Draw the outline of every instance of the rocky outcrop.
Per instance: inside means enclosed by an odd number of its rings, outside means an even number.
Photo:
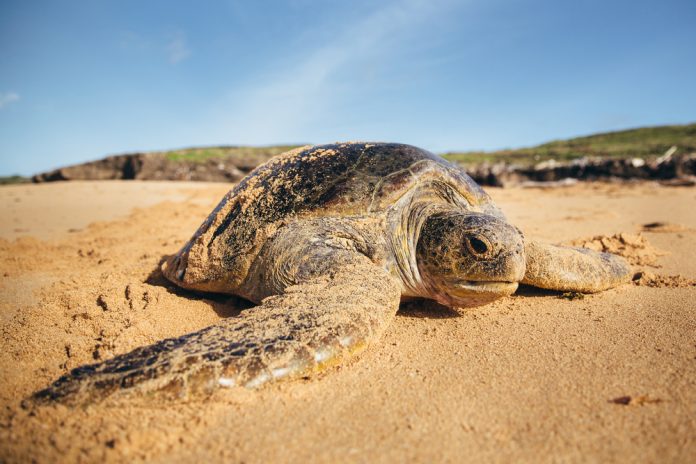
[[[524,183],[557,182],[567,178],[583,180],[618,179],[670,180],[686,179],[696,175],[696,153],[677,155],[673,149],[660,157],[651,159],[635,158],[598,158],[586,157],[567,162],[545,161],[532,166],[523,166],[505,163],[469,165],[463,167],[480,185],[501,186]],[[197,161],[171,160],[163,153],[136,153],[108,157],[97,161],[66,167],[33,176],[33,182],[44,182],[64,180],[104,180],[119,179],[236,182],[269,157],[250,157],[246,159],[217,158]]]
[[[655,159],[630,158],[619,159],[607,158],[597,158],[585,157],[567,162],[545,161],[532,166],[520,166],[503,163],[487,164],[466,167],[468,173],[479,183],[483,185],[499,186],[512,185],[527,182],[556,182],[566,179],[591,180],[626,179],[662,180],[684,179],[696,175],[696,153],[685,155],[676,155],[668,153],[663,156]]]
[[[136,153],[122,155],[110,156],[101,160],[61,168],[48,172],[36,175],[31,179],[35,182],[45,182],[67,180],[175,180],[225,182],[236,182],[254,167],[245,166],[241,169],[233,163],[218,159],[210,159],[199,161],[172,161],[163,154],[153,153]]]

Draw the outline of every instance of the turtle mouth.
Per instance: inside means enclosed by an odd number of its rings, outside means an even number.
[[[518,282],[514,281],[485,281],[459,280],[454,281],[450,281],[442,293],[440,293],[434,298],[441,303],[453,307],[461,307],[461,308],[485,305],[497,299],[511,295],[518,289]]]
[[[475,293],[480,294],[484,293],[502,295],[509,295],[515,292],[518,287],[518,282],[506,281],[482,281],[460,280],[453,286],[456,293],[462,292],[463,293]]]

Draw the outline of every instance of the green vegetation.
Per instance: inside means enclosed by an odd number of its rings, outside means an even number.
[[[679,153],[696,152],[696,124],[650,127],[611,132],[564,140],[554,141],[533,147],[486,152],[451,152],[442,155],[447,159],[462,164],[472,164],[505,162],[513,164],[527,165],[551,159],[566,161],[587,156],[624,158],[629,157],[645,158],[662,155],[672,146],[677,146]]]
[[[474,151],[470,152],[450,152],[443,154],[446,159],[464,165],[504,162],[511,164],[529,165],[548,160],[567,161],[587,156],[596,157],[614,157],[618,158],[633,157],[645,158],[663,155],[671,146],[677,146],[679,153],[696,152],[696,124],[649,127],[612,132],[549,142],[538,146],[489,152]],[[300,145],[282,145],[261,147],[239,146],[224,146],[196,147],[162,152],[168,160],[179,162],[205,162],[209,160],[228,160],[239,167],[253,167],[276,155],[294,148]]]
[[[10,176],[0,176],[0,185],[4,185],[17,184],[27,183],[31,181],[31,179],[23,176],[17,175],[14,175]]]
[[[248,163],[255,160],[262,162],[276,155],[297,147],[296,145],[282,145],[280,146],[252,147],[248,146],[227,146],[191,148],[175,150],[164,152],[165,157],[169,160],[173,161],[204,162],[210,159],[229,160],[240,160],[244,163]]]

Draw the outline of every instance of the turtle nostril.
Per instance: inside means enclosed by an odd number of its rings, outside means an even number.
[[[485,255],[488,251],[488,246],[486,242],[476,237],[468,237],[468,241],[470,249],[477,255]]]

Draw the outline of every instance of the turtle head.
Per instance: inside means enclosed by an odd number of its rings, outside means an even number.
[[[519,230],[502,219],[491,215],[471,212],[459,211],[434,214],[428,217],[422,227],[417,246],[417,260],[419,272],[431,297],[441,303],[450,306],[463,307],[485,304],[495,299],[512,294],[525,274],[525,262],[523,236]]]

